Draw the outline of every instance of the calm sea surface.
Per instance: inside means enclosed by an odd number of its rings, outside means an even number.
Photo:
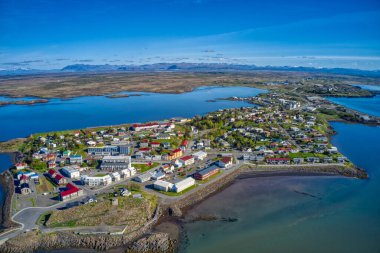
[[[25,137],[32,133],[44,132],[49,131],[81,128],[85,127],[150,121],[167,119],[173,117],[192,117],[199,114],[203,114],[220,109],[235,107],[246,106],[250,104],[242,102],[222,100],[215,102],[206,102],[209,100],[234,96],[244,97],[253,96],[266,91],[259,89],[244,87],[202,87],[188,93],[176,94],[138,93],[133,92],[125,94],[142,94],[142,96],[134,96],[126,98],[115,98],[113,99],[102,96],[81,97],[67,100],[51,99],[49,103],[44,104],[26,105],[13,105],[0,107],[0,141],[6,140],[18,137]],[[9,98],[0,97],[0,101],[5,100],[13,100]]]
[[[327,98],[331,101],[341,105],[349,107],[353,109],[367,114],[376,116],[380,117],[380,95],[376,95],[375,97],[371,98]],[[354,85],[360,87],[364,89],[380,92],[380,84],[379,86],[375,85]]]
[[[376,95],[375,97],[369,98],[329,98],[329,100],[336,103],[353,109],[367,114],[376,116],[380,117],[380,95]]]

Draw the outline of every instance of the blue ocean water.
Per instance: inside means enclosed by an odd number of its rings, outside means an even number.
[[[51,99],[49,103],[44,104],[26,105],[13,105],[0,107],[0,141],[6,140],[18,137],[25,137],[32,133],[44,132],[49,131],[82,128],[86,127],[127,123],[142,122],[167,119],[173,117],[191,117],[220,109],[244,106],[249,106],[249,104],[242,102],[224,100],[220,100],[215,102],[206,102],[209,100],[234,96],[244,97],[253,96],[266,91],[260,89],[244,87],[202,87],[192,92],[177,94],[137,93],[143,96],[133,96],[126,98],[115,98],[113,99],[102,96],[80,97],[67,100]],[[136,92],[130,92],[129,94],[136,94]]]
[[[371,115],[378,116],[380,117],[380,95],[376,95],[375,97],[369,98],[327,98],[331,101],[341,105],[346,106],[358,111]]]

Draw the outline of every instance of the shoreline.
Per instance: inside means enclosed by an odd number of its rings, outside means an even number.
[[[0,174],[0,186],[3,192],[4,196],[4,200],[0,208],[1,221],[0,228],[0,233],[5,233],[17,227],[18,227],[16,223],[12,221],[11,214],[11,208],[15,189],[14,186],[13,181],[13,177],[9,171],[10,170],[7,170]]]
[[[36,250],[47,250],[71,248],[77,248],[101,250],[106,250],[116,248],[145,247],[143,242],[151,240],[158,240],[161,248],[164,245],[170,245],[170,252],[175,252],[174,249],[178,249],[182,243],[181,232],[179,238],[171,238],[165,231],[161,231],[156,228],[161,225],[174,222],[178,229],[181,229],[181,223],[189,210],[200,204],[204,201],[227,188],[238,180],[243,180],[247,178],[258,177],[295,176],[338,176],[356,178],[365,178],[360,176],[364,171],[357,168],[350,168],[346,166],[329,165],[321,166],[298,166],[299,168],[294,171],[294,166],[287,166],[286,170],[283,168],[275,168],[264,170],[257,170],[258,166],[243,164],[238,168],[225,176],[214,180],[200,190],[192,192],[188,195],[182,198],[175,199],[170,203],[160,205],[157,209],[154,217],[147,222],[142,228],[127,235],[78,235],[67,232],[58,232],[47,234],[42,234],[37,231],[32,231],[21,235],[24,239],[28,238],[26,245],[19,244],[20,236],[13,238],[0,245],[0,250],[11,253],[16,252],[33,252]],[[345,168],[352,173],[346,173],[342,168]],[[154,242],[151,247],[157,246]],[[151,251],[154,252],[166,252],[164,251]],[[19,251],[25,247],[26,250]],[[268,167],[276,167],[272,165]]]
[[[153,228],[154,229],[159,226],[167,224],[171,224],[177,227],[180,233],[176,247],[178,249],[182,247],[186,247],[186,236],[183,225],[187,222],[195,222],[203,220],[207,221],[208,220],[212,221],[213,220],[221,219],[221,217],[215,217],[211,216],[207,217],[196,217],[191,220],[186,220],[186,216],[190,210],[198,206],[208,199],[216,195],[230,187],[232,185],[239,182],[239,181],[251,178],[272,177],[334,177],[334,176],[346,178],[351,178],[348,176],[342,175],[337,173],[333,171],[329,172],[321,171],[322,172],[313,171],[315,172],[303,171],[291,171],[287,170],[277,171],[250,171],[239,171],[235,176],[230,178],[224,182],[223,181],[221,185],[215,185],[219,182],[214,182],[206,187],[213,191],[196,201],[187,205],[180,207],[180,212],[175,215],[170,215],[168,211],[171,207],[167,207],[168,209],[166,213],[164,212]],[[213,186],[215,186],[217,186],[215,191]]]

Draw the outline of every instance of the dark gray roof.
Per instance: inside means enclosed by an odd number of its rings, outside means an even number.
[[[216,170],[214,169],[219,169],[219,167],[215,165],[213,165],[209,167],[198,172],[196,172],[202,176],[208,174],[210,172]]]

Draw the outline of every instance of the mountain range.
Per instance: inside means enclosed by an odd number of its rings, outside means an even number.
[[[28,69],[4,70],[0,71],[0,75],[16,75],[35,74],[69,72],[145,72],[159,71],[174,72],[178,71],[187,72],[224,72],[229,71],[233,72],[260,71],[286,71],[309,72],[316,73],[339,74],[373,77],[380,77],[380,70],[370,71],[372,70],[349,69],[343,68],[323,68],[284,66],[263,66],[249,65],[229,64],[207,63],[154,63],[156,64],[134,65],[113,65],[107,64],[101,65],[79,64],[68,65],[61,69],[44,70]]]

